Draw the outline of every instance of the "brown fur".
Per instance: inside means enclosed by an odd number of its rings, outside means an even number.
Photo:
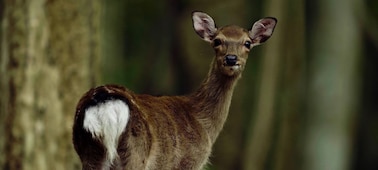
[[[211,40],[218,39],[222,40],[222,44],[214,47],[215,55],[210,71],[198,90],[189,95],[183,96],[164,96],[138,95],[125,88],[114,85],[106,85],[92,89],[86,93],[78,103],[73,130],[73,141],[77,152],[83,164],[83,169],[98,169],[101,165],[105,158],[105,149],[100,140],[92,138],[90,134],[83,129],[84,114],[87,108],[107,100],[122,100],[130,107],[130,118],[126,128],[120,138],[117,150],[119,157],[113,164],[113,169],[150,170],[178,169],[193,170],[201,169],[207,162],[211,149],[225,122],[228,114],[234,88],[244,68],[248,55],[249,49],[244,46],[245,41],[251,41],[248,31],[237,26],[228,26],[216,30]],[[225,55],[236,55],[239,70],[225,64]],[[198,34],[203,34],[203,30],[196,30]]]

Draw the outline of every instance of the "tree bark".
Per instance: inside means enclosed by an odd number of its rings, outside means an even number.
[[[264,169],[269,159],[269,154],[274,143],[274,125],[276,117],[277,96],[278,80],[280,74],[282,58],[283,45],[285,43],[285,35],[282,25],[285,26],[285,24],[280,24],[283,17],[285,1],[275,0],[266,1],[266,12],[271,16],[278,17],[278,24],[273,36],[267,43],[267,45],[262,47],[264,50],[259,93],[257,95],[257,104],[254,112],[253,123],[247,130],[250,134],[246,141],[246,149],[244,156],[243,169],[249,170],[251,169],[256,170],[260,170]]]
[[[48,0],[35,0],[31,1],[17,0],[2,1],[3,11],[1,21],[1,56],[0,65],[1,77],[0,92],[2,96],[0,102],[0,123],[2,127],[0,133],[0,152],[4,153],[0,158],[0,169],[79,169],[80,165],[71,143],[71,130],[75,107],[77,101],[83,93],[97,81],[96,74],[99,52],[99,34],[100,2],[88,0]]]
[[[346,170],[351,168],[352,143],[356,113],[358,108],[357,103],[359,96],[358,91],[360,74],[358,75],[359,62],[358,61],[360,49],[361,39],[359,31],[360,24],[356,17],[356,7],[360,1],[352,0],[346,0],[341,4],[335,0],[309,1],[307,8],[308,13],[307,18],[309,24],[307,28],[308,36],[308,53],[309,61],[308,88],[308,94],[306,118],[306,123],[303,129],[303,147],[301,150],[303,157],[301,161],[303,165],[302,169],[311,170],[325,169],[340,170]]]
[[[275,144],[272,156],[272,169],[279,170],[294,170],[299,169],[298,162],[299,155],[298,148],[299,141],[297,137],[300,133],[300,130],[303,125],[302,119],[303,111],[303,100],[307,96],[303,96],[305,90],[304,86],[305,82],[304,76],[306,72],[305,37],[305,29],[304,2],[301,0],[286,0],[283,7],[284,10],[280,19],[280,28],[284,30],[283,39],[280,43],[281,49],[280,56],[282,60],[280,64],[282,68],[278,76],[279,78],[278,94],[276,98],[277,102],[277,118],[275,122],[276,140],[273,140]],[[291,8],[292,6],[296,6],[296,8]]]

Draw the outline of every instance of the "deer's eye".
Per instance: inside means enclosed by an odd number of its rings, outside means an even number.
[[[219,39],[214,39],[213,42],[213,46],[216,47],[222,44],[222,41]]]
[[[251,45],[251,41],[246,41],[244,44],[245,47],[249,49],[250,49]]]

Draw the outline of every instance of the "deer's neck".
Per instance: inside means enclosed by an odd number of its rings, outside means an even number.
[[[194,101],[196,115],[198,119],[203,125],[206,130],[208,130],[208,133],[212,142],[214,142],[217,137],[222,129],[228,115],[230,105],[234,88],[237,82],[241,75],[235,76],[227,76],[220,73],[214,65],[209,72],[208,75],[203,82],[200,87],[196,92],[192,94],[192,98]]]

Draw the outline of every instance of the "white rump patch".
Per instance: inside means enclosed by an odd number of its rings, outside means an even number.
[[[93,138],[100,140],[103,144],[107,150],[107,159],[110,166],[114,160],[118,156],[117,149],[119,138],[125,129],[129,119],[130,115],[130,110],[127,104],[120,100],[110,100],[103,103],[101,103],[95,106],[89,107],[85,112],[85,116],[83,125],[84,129],[91,133]]]

